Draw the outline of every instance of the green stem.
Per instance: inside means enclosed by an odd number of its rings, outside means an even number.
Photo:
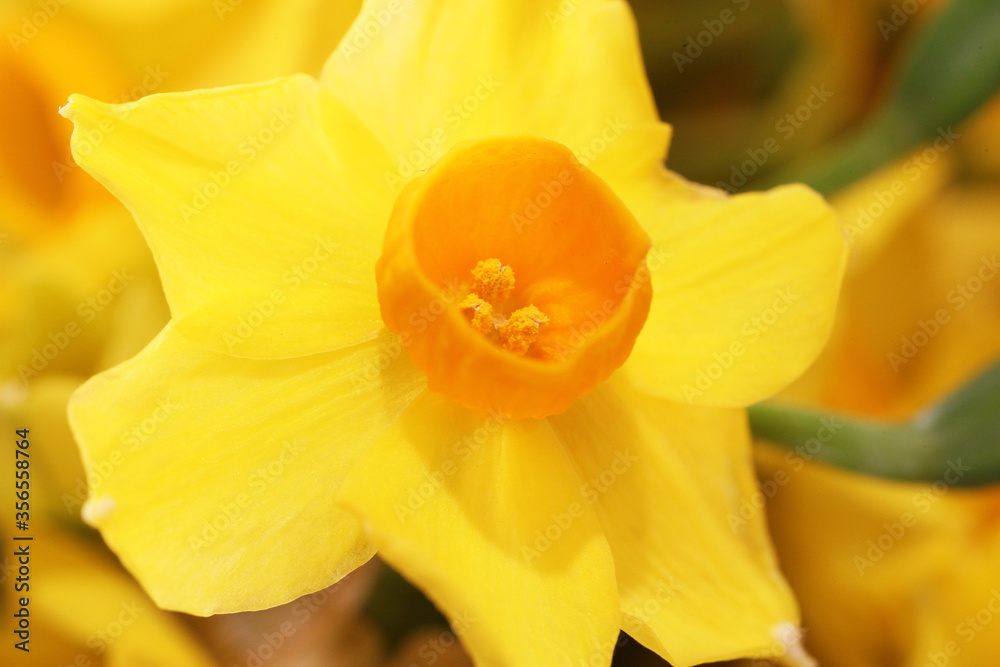
[[[828,196],[865,177],[908,148],[907,142],[899,137],[898,129],[889,114],[885,113],[867,126],[864,130],[849,141],[826,151],[806,165],[799,163],[768,176],[754,184],[754,188],[769,188],[788,182],[803,182],[822,194]]]
[[[835,466],[885,478],[914,481],[927,479],[929,475],[940,474],[935,465],[934,450],[919,431],[909,424],[893,425],[861,420],[773,403],[762,403],[748,409],[751,428],[755,436],[768,440],[801,456],[821,461]]]
[[[894,81],[881,105],[861,131],[847,142],[827,152],[818,160],[810,158],[782,169],[753,184],[754,190],[789,182],[805,182],[824,195],[830,195],[919,146],[940,136],[952,141],[951,127],[960,123],[994,95],[1000,86],[1000,3],[995,0],[953,0],[935,14],[910,43]],[[946,150],[949,143],[938,148]]]
[[[945,480],[949,485],[971,487],[1000,482],[1000,363],[998,361],[946,398],[918,414],[911,421],[895,424],[867,420],[774,403],[757,404],[748,409],[751,428],[755,436],[765,439],[805,457],[861,473],[894,480],[929,482]]]

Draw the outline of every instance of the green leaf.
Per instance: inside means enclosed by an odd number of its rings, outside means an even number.
[[[1000,362],[997,362],[950,396],[919,413],[909,421],[895,424],[873,421],[770,403],[759,404],[749,408],[750,424],[754,435],[790,450],[805,451],[816,460],[864,474],[896,480],[930,482],[948,479],[950,485],[972,487],[1000,482]]]
[[[916,37],[904,56],[897,78],[880,108],[852,139],[813,161],[809,166],[797,164],[765,179],[769,185],[793,181],[804,182],[828,196],[919,146],[942,137],[953,142],[952,127],[960,123],[991,97],[1000,87],[1000,3],[995,0],[954,0],[936,14]]]

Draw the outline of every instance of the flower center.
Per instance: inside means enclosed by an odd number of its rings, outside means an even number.
[[[503,315],[503,306],[513,291],[516,283],[512,267],[502,265],[498,259],[493,258],[478,262],[472,273],[473,279],[472,290],[458,306],[468,318],[473,329],[497,342],[504,348],[518,355],[526,354],[536,339],[542,326],[548,324],[549,320],[537,307],[531,305],[515,310],[508,316]]]
[[[563,411],[624,363],[645,320],[652,294],[643,262],[651,242],[627,209],[601,179],[581,165],[567,148],[552,141],[525,136],[487,138],[458,145],[429,170],[403,188],[394,208],[376,269],[381,313],[386,326],[400,337],[411,358],[427,375],[429,387],[469,407],[497,411],[514,418],[542,418]]]

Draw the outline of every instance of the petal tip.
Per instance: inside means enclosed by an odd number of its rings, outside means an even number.
[[[90,497],[84,504],[81,510],[81,517],[86,524],[92,527],[97,528],[113,513],[117,506],[113,498],[106,496],[104,497]]]
[[[805,649],[802,643],[804,631],[795,624],[790,622],[786,622],[776,625],[772,630],[772,634],[785,651],[781,661],[790,667],[818,667],[818,663]]]
[[[10,380],[0,386],[0,407],[12,409],[20,406],[24,404],[28,397],[28,391],[25,385],[14,380]]]
[[[59,108],[60,115],[76,123],[79,115],[83,111],[88,107],[93,108],[102,104],[84,95],[75,93],[70,95],[66,104]]]

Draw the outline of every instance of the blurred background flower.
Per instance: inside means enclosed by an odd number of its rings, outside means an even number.
[[[3,641],[0,663],[14,665],[211,665],[223,658],[249,659],[226,651],[237,634],[223,624],[195,626],[190,618],[158,610],[79,516],[89,476],[107,474],[103,469],[84,471],[64,413],[69,394],[87,377],[135,355],[170,318],[152,259],[130,215],[113,196],[75,165],[69,152],[70,125],[56,113],[74,91],[127,104],[153,93],[256,81],[302,71],[316,73],[357,12],[360,2],[234,0],[213,2],[177,0],[136,3],[107,0],[9,0],[0,7],[0,23],[6,44],[0,50],[0,168],[0,423],[11,438],[15,429],[29,428],[31,471],[31,557],[30,606],[32,635],[28,654]],[[12,492],[2,505],[4,553],[0,562],[0,605],[7,619],[13,618],[20,594],[14,589],[19,567],[11,533],[16,531]],[[312,613],[296,627],[322,628],[322,633],[299,631],[294,655],[312,655],[312,664],[329,664],[322,655],[335,653],[329,625]],[[331,602],[314,608],[338,609],[342,625],[357,616],[343,611],[342,595],[330,594]],[[0,461],[0,475],[13,484],[15,463],[12,451]],[[380,664],[381,652],[372,649],[366,659],[336,664]],[[359,628],[348,637],[365,635]]]
[[[29,427],[32,445],[32,532],[37,540],[32,655],[15,654],[8,640],[0,651],[2,664],[75,665],[378,665],[469,665],[458,639],[425,609],[403,624],[389,657],[383,643],[386,619],[361,611],[378,575],[376,562],[334,588],[269,611],[197,620],[156,610],[79,516],[87,475],[73,446],[63,412],[67,397],[86,377],[130,357],[158,332],[169,316],[150,256],[127,210],[72,162],[69,151],[70,124],[55,113],[73,91],[107,101],[130,102],[153,93],[257,81],[300,71],[316,75],[357,11],[360,1],[328,0],[7,0],[0,8],[0,27],[8,44],[0,50],[0,369],[0,422],[6,430]],[[1000,97],[954,130],[954,142],[921,147],[833,196],[852,241],[853,255],[836,330],[825,355],[784,397],[791,402],[852,414],[900,420],[952,390],[1000,356],[1000,281],[990,273],[1000,246]],[[760,476],[778,556],[803,608],[806,647],[825,665],[993,665],[999,653],[1000,568],[1000,492],[994,487],[971,490],[880,481],[797,459],[764,444],[759,451]],[[946,0],[632,0],[660,116],[675,127],[669,165],[694,180],[733,190],[751,189],[767,175],[799,163],[859,126],[882,99],[908,43]],[[6,619],[14,613],[13,505],[3,504],[0,606]],[[624,640],[615,665],[665,665],[632,641]],[[0,459],[0,478],[14,479],[13,456]]]
[[[772,532],[784,570],[794,586],[803,609],[807,645],[824,665],[989,665],[1000,653],[1000,632],[989,624],[1000,618],[1000,507],[1000,487],[993,485],[973,490],[954,488],[967,467],[959,461],[934,484],[908,484],[878,480],[806,462],[807,458],[763,447],[758,452]],[[994,157],[1000,152],[1000,134],[995,131],[998,104],[994,102],[957,130],[955,147],[921,170],[905,170],[932,155],[933,147],[922,149],[862,182],[836,200],[849,223],[868,228],[856,239],[857,260],[847,279],[836,330],[826,353],[787,395],[789,400],[838,412],[894,420],[905,419],[959,387],[1000,357],[1000,180]],[[894,197],[892,184],[906,184],[896,203],[880,204]]]
[[[787,401],[840,413],[893,420],[905,419],[964,384],[1000,356],[1000,228],[1000,97],[995,97],[966,122],[944,131],[940,141],[924,145],[833,196],[854,248],[834,334],[823,357],[785,396]],[[806,447],[792,453],[762,445],[758,452],[762,491],[781,564],[802,605],[806,648],[824,665],[865,666],[990,665],[1000,653],[1000,633],[992,624],[1000,610],[1000,490],[994,485],[974,490],[953,488],[961,465],[935,484],[906,484],[879,480],[813,463]],[[709,183],[751,187],[760,173],[796,159],[858,124],[872,108],[893,72],[895,54],[933,11],[935,3],[810,3],[804,31],[817,35],[798,62],[809,67],[770,80],[776,96],[754,102],[752,94],[716,91],[728,100],[702,107],[689,122],[708,128],[702,140],[688,152],[678,128],[671,164],[688,159]],[[777,125],[807,99],[812,85],[830,80],[830,103],[799,117],[802,127]],[[687,120],[686,105],[699,106],[699,99],[666,100],[660,93],[661,113],[678,127]],[[753,160],[766,140],[767,130],[789,136],[767,160]],[[722,133],[730,122],[747,136],[711,139],[712,117]],[[789,44],[775,36],[756,44],[773,53]],[[767,80],[760,72],[733,83],[734,87]],[[743,69],[763,64],[742,48]],[[750,512],[761,511],[756,499],[747,499]],[[677,78],[677,68],[666,67],[666,78]]]

